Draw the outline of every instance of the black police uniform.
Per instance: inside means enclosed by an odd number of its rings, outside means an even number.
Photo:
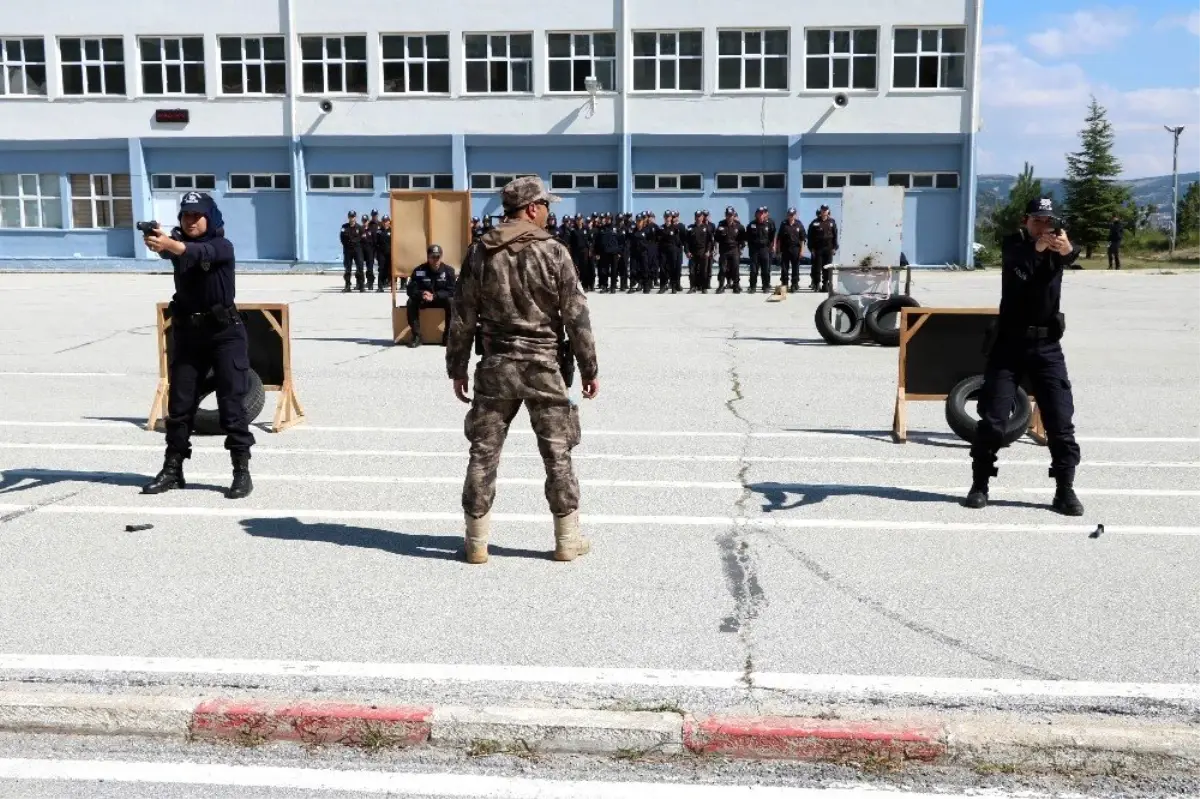
[[[617,270],[617,277],[615,289],[624,292],[628,290],[632,269],[632,263],[636,226],[631,216],[627,213],[622,219],[618,229],[619,241],[622,248]]]
[[[679,224],[673,213],[670,223],[663,227],[660,237],[660,244],[664,269],[665,284],[661,290],[670,289],[673,294],[682,290],[681,282],[682,274],[682,256],[684,245],[685,229]]]
[[[1073,424],[1073,394],[1060,341],[1066,326],[1060,308],[1063,269],[1072,265],[1080,255],[1078,246],[1065,256],[1048,250],[1038,254],[1034,239],[1024,230],[1005,238],[1002,243],[1002,293],[994,340],[989,353],[978,404],[979,420],[971,449],[973,482],[967,501],[969,508],[986,506],[988,478],[997,474],[995,465],[1018,385],[1028,377],[1045,427],[1051,458],[1050,476],[1057,481],[1054,509],[1069,515],[1081,515],[1084,510],[1073,492],[1073,482],[1080,455]],[[1034,200],[1034,212],[1049,216],[1050,201]]]
[[[685,238],[687,251],[689,255],[689,293],[700,291],[707,294],[711,281],[711,252],[713,244],[713,239],[708,225],[697,213],[695,222],[688,227]]]
[[[423,308],[443,308],[446,313],[446,323],[441,344],[445,344],[451,327],[452,307],[456,279],[455,270],[444,263],[435,268],[426,262],[415,269],[409,277],[408,288],[407,318],[412,334],[409,346],[415,347],[422,343],[420,334],[419,311]],[[432,301],[422,300],[423,292],[430,292],[433,296]]]
[[[749,289],[752,294],[755,290],[760,274],[764,293],[770,291],[771,255],[776,236],[776,227],[774,221],[768,218],[760,222],[756,218],[746,225],[745,235],[750,263],[750,276]]]
[[[344,275],[344,287],[343,292],[351,292],[351,267],[355,266],[355,274],[357,281],[357,287],[361,290],[364,283],[364,268],[363,231],[357,222],[355,212],[351,211],[349,215],[350,220],[341,227],[340,238],[343,253]]]
[[[375,250],[378,267],[378,291],[382,292],[390,285],[393,278],[391,266],[392,232],[389,223],[389,217],[384,217],[380,225],[375,232]]]
[[[798,291],[800,276],[799,270],[802,248],[806,238],[804,226],[794,216],[794,209],[789,209],[789,217],[779,227],[776,238],[781,264],[780,283],[787,285],[791,291]]]
[[[1110,224],[1109,231],[1107,252],[1108,260],[1108,269],[1121,270],[1120,257],[1120,250],[1123,240],[1123,224],[1118,220],[1113,220]]]
[[[191,456],[190,440],[199,403],[209,384],[210,370],[217,398],[219,421],[226,436],[225,448],[230,451],[234,475],[228,498],[243,498],[252,491],[249,467],[251,447],[255,444],[244,404],[250,366],[246,330],[235,305],[235,254],[233,245],[224,235],[221,211],[208,194],[191,192],[183,196],[179,213],[202,213],[207,221],[207,231],[197,239],[189,239],[180,227],[173,228],[170,237],[185,244],[187,250],[181,256],[162,252],[159,257],[172,260],[175,290],[171,303],[171,350],[169,354],[169,387],[166,426],[166,454],[163,469],[142,493],[155,494],[185,486],[182,463]]]
[[[813,291],[828,289],[833,254],[838,248],[838,226],[831,216],[822,220],[819,215],[809,225],[807,236],[811,254],[811,267],[810,274]]]
[[[581,222],[577,221],[571,229],[567,239],[568,247],[582,287],[586,290],[590,290],[588,286],[590,249],[588,232]],[[594,275],[590,276],[594,279]]]
[[[363,252],[366,282],[366,290],[374,289],[376,254],[376,236],[378,228],[377,219],[368,219],[364,217],[362,234]]]
[[[596,247],[599,257],[598,265],[600,290],[602,293],[611,291],[615,286],[616,275],[619,265],[621,243],[619,234],[614,224],[610,221],[600,227],[596,240]]]
[[[727,283],[735,293],[741,293],[740,280],[740,266],[741,250],[744,244],[746,229],[735,217],[727,217],[718,224],[716,237],[719,249],[719,265],[717,293],[723,293]]]

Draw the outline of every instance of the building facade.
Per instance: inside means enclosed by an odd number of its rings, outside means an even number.
[[[904,247],[913,264],[968,263],[972,236],[982,0],[843,0],[837,3],[705,0],[516,5],[466,0],[431,5],[369,0],[346,7],[331,0],[209,0],[202,15],[178,0],[157,4],[152,15],[133,0],[63,0],[52,15],[24,2],[0,6],[0,259],[113,261],[148,257],[132,224],[139,219],[174,220],[180,194],[196,187],[217,197],[242,261],[309,263],[341,261],[337,232],[348,211],[386,213],[389,189],[470,189],[476,215],[499,213],[498,188],[513,175],[539,174],[563,197],[558,213],[677,209],[687,222],[695,210],[735,207],[744,219],[762,204],[778,219],[792,205],[806,221],[825,203],[837,218],[842,185],[902,185],[907,188]]]

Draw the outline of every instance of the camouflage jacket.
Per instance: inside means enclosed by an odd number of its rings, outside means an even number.
[[[557,361],[560,332],[568,336],[583,381],[598,378],[597,357],[586,297],[581,288],[570,254],[550,233],[527,222],[506,220],[479,239],[483,258],[474,261],[469,253],[457,283],[446,356],[448,375],[453,379],[466,379],[477,331],[480,337],[482,359],[476,367],[474,395],[499,399],[565,400],[568,392]]]

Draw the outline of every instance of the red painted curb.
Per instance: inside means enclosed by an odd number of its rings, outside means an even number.
[[[687,716],[683,728],[683,741],[686,748],[696,754],[721,755],[735,758],[801,760],[847,760],[884,757],[891,759],[931,761],[945,755],[947,748],[939,729],[868,723],[830,721],[814,719],[771,717],[750,718],[717,716],[698,718]]]
[[[275,703],[218,699],[202,702],[193,711],[190,727],[190,734],[196,738],[236,740],[244,742],[287,741],[316,744],[411,746],[428,742],[432,727],[432,707],[385,707],[344,703]]]

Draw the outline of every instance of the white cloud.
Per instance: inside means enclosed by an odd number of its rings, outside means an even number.
[[[1180,169],[1187,172],[1200,168],[1200,149],[1195,145],[1200,128],[1200,88],[1147,87],[1125,92],[1091,80],[1077,63],[1043,64],[1007,42],[984,46],[983,57],[981,112],[982,118],[981,149],[987,152],[986,166],[981,155],[981,170],[1015,173],[1027,159],[1041,176],[1060,177],[1065,169],[1065,154],[1079,148],[1078,136],[1092,95],[1105,108],[1116,135],[1114,149],[1127,178],[1165,174],[1171,170],[1171,140],[1162,125],[1187,125],[1180,147]]]
[[[1162,19],[1154,26],[1158,29],[1172,29],[1181,27],[1194,35],[1200,36],[1200,11],[1194,11],[1185,16],[1170,16]]]
[[[1053,18],[1046,30],[1028,36],[1027,41],[1037,51],[1047,56],[1060,57],[1065,55],[1093,53],[1115,44],[1132,33],[1137,27],[1136,13],[1130,9],[1110,9],[1100,8],[1092,10],[1080,10],[1068,15],[1059,15]]]

